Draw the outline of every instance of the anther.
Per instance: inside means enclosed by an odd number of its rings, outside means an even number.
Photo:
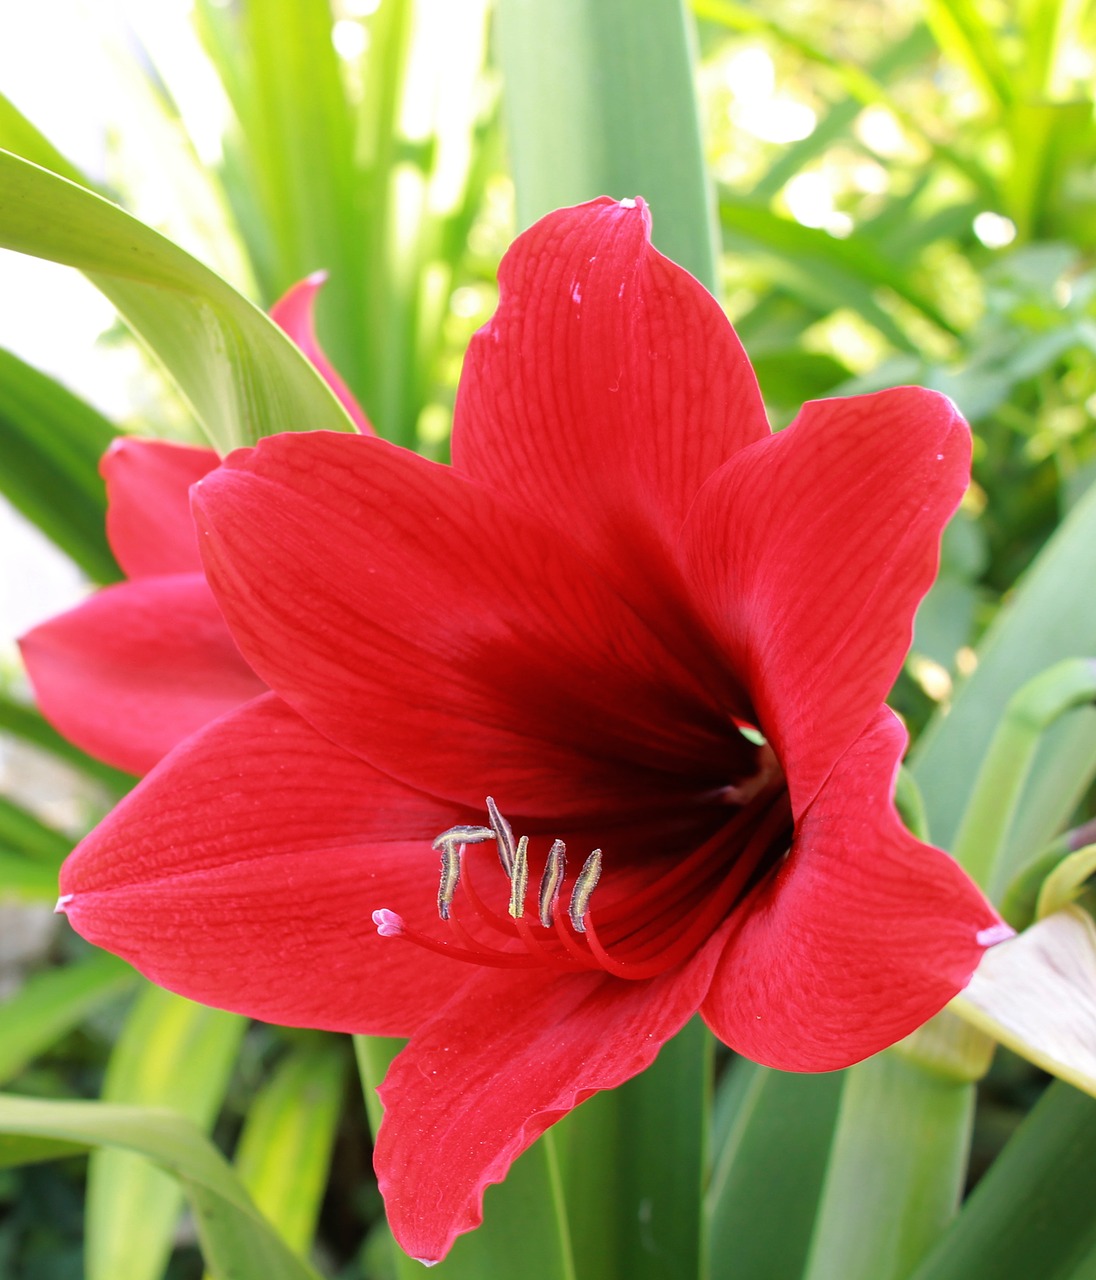
[[[539,889],[538,902],[538,915],[541,925],[546,928],[552,927],[556,907],[564,879],[566,866],[564,841],[558,839],[553,842],[547,858]]]
[[[438,894],[438,912],[442,920],[449,920],[451,905],[460,880],[462,851],[465,844],[481,842],[495,837],[494,829],[480,826],[458,825],[444,832],[433,841],[433,848],[441,853],[441,870]]]
[[[493,797],[487,796],[486,803],[489,819],[496,839],[501,865],[508,878],[512,879],[513,875],[516,847],[511,825],[500,813]]]
[[[518,842],[514,858],[509,909],[509,914],[512,918],[520,920],[524,914],[524,906],[529,874],[528,861],[528,836],[522,836]]]
[[[599,880],[602,867],[602,849],[594,849],[586,859],[573,887],[568,912],[574,929],[582,934],[586,932],[584,918],[587,911],[590,899]]]

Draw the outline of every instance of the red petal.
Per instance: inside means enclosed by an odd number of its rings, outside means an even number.
[[[413,926],[436,925],[437,857],[430,838],[461,817],[457,810],[396,784],[318,735],[273,695],[265,695],[190,738],[107,817],[64,864],[61,879],[62,905],[74,927],[91,942],[118,953],[156,982],[191,998],[274,1022],[387,1035],[408,1034],[467,976],[467,966],[423,951],[408,942],[379,936],[370,914],[381,907],[398,908]]]
[[[690,515],[682,540],[700,594],[706,597],[730,664],[744,680],[754,705],[757,724],[771,741],[784,766],[795,812],[802,813],[840,755],[866,726],[894,682],[911,642],[914,612],[937,572],[940,537],[969,480],[970,434],[948,398],[912,387],[874,395],[810,403],[788,429],[736,456],[703,488]]]
[[[865,734],[845,753],[801,820],[791,854],[778,872],[747,905],[744,923],[726,949],[702,1012],[715,1033],[735,1050],[763,1064],[790,1071],[825,1071],[846,1067],[898,1041],[940,1010],[969,980],[989,941],[1000,941],[998,915],[950,856],[913,838],[900,824],[891,802],[894,778],[907,736],[889,709],[882,708]]]
[[[314,316],[315,297],[327,278],[326,272],[315,273],[290,288],[270,309],[270,317],[297,345],[327,383],[361,432],[373,436],[375,431],[364,412],[347,386],[330,362],[320,345],[315,331]]]
[[[694,1013],[707,990],[722,941],[716,938],[686,966],[651,982],[625,982],[601,976],[477,973],[433,1020],[424,1025],[394,1062],[379,1093],[387,1109],[377,1140],[375,1164],[389,1222],[400,1246],[414,1258],[432,1263],[445,1255],[456,1236],[479,1225],[485,1186],[503,1180],[512,1161],[551,1125],[595,1092],[619,1085],[649,1066],[662,1046]]]
[[[20,640],[22,654],[42,713],[59,732],[93,756],[132,773],[145,773],[188,734],[265,690],[265,686],[241,658],[201,572],[142,578],[101,589],[79,606],[38,626]]]
[[[559,534],[453,471],[377,440],[335,433],[298,433],[265,439],[255,450],[238,453],[194,490],[209,580],[244,653],[272,687],[322,732],[395,777],[479,809],[488,793],[511,815],[587,815],[636,805],[637,795],[653,808],[720,784],[727,767],[748,768],[749,754],[733,762],[724,723],[682,656],[671,654]]]
[[[188,493],[190,485],[216,467],[220,460],[215,451],[162,441],[120,437],[111,444],[99,467],[106,483],[108,502],[106,529],[112,551],[128,577],[200,571],[201,567]]]
[[[474,337],[466,355],[457,398],[453,437],[453,466],[537,511],[566,530],[605,565],[635,567],[637,587],[650,572],[651,543],[672,546],[692,499],[705,479],[737,450],[770,434],[752,368],[720,306],[694,278],[652,248],[646,204],[602,199],[545,216],[516,240],[499,267],[500,303],[493,320]]]

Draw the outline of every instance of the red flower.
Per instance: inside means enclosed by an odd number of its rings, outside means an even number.
[[[242,659],[204,577],[189,502],[189,486],[220,464],[215,451],[160,441],[118,437],[100,462],[108,498],[107,535],[113,552],[128,581],[96,592],[83,604],[38,626],[20,640],[21,652],[42,713],[59,732],[96,758],[139,775],[148,772],[171,748],[205,724],[263,692],[266,687]],[[371,426],[317,343],[312,316],[314,301],[325,277],[319,272],[290,289],[271,309],[271,317],[301,348],[335,392],[361,430],[372,435]]]
[[[517,240],[500,270],[500,309],[469,349],[457,403],[451,468],[372,439],[324,434],[280,436],[233,455],[193,491],[207,575],[241,652],[274,690],[185,741],[83,844],[64,867],[62,903],[77,930],[183,994],[275,1021],[412,1037],[387,1078],[376,1164],[395,1236],[411,1255],[434,1260],[478,1220],[482,1192],[542,1130],[594,1092],[629,1079],[697,1009],[720,1039],[759,1061],[795,1071],[840,1068],[904,1037],[964,986],[1001,923],[951,858],[909,836],[890,802],[905,735],[883,702],[907,650],[915,607],[934,577],[940,533],[967,483],[970,435],[948,399],[916,388],[808,405],[789,429],[770,435],[750,366],[720,308],[691,277],[651,249],[643,204],[603,200],[550,215]],[[442,832],[443,884],[429,842]]]

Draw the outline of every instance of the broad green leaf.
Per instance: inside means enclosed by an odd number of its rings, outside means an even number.
[[[1096,1256],[1096,1217],[1091,1190],[1096,1182],[1096,1101],[1060,1082],[1052,1084],[972,1194],[954,1224],[913,1275],[913,1280],[1085,1280],[1093,1274],[1092,1264]]]
[[[298,280],[322,268],[329,273],[323,297],[323,315],[335,314],[339,323],[324,327],[324,338],[336,366],[361,395],[357,365],[368,338],[361,292],[370,244],[369,210],[360,208],[356,195],[355,109],[348,96],[332,37],[333,15],[326,0],[250,0],[231,8],[205,0],[197,8],[199,30],[228,93],[239,127],[229,143],[226,189],[248,247],[267,306]]]
[[[55,874],[65,856],[71,851],[73,840],[60,831],[46,825],[29,811],[0,795],[0,846],[9,851],[16,851],[24,857],[44,863]]]
[[[926,13],[928,22],[942,52],[967,71],[974,83],[984,91],[992,104],[1000,110],[1005,108],[1014,98],[1013,74],[1002,58],[999,34],[985,20],[975,0],[929,0]]]
[[[201,1128],[209,1127],[220,1108],[247,1020],[200,1006],[160,989],[148,985],[137,998],[109,1061],[103,1089],[104,1102],[169,1108]],[[176,1182],[130,1151],[104,1151],[93,1154],[89,1166],[87,1206],[87,1280],[157,1280],[166,1265],[182,1197]]]
[[[736,1280],[740,1277],[799,1277],[803,1272],[830,1148],[844,1079],[841,1073],[798,1075],[777,1072],[742,1059],[734,1062],[716,1098],[716,1138],[712,1174],[706,1201],[710,1280]]]
[[[54,867],[0,849],[0,899],[6,898],[26,902],[54,902],[57,896],[57,873]]]
[[[911,349],[910,340],[873,298],[872,291],[882,286],[890,289],[944,332],[954,332],[953,326],[931,300],[914,289],[905,270],[891,262],[864,236],[841,240],[820,229],[805,226],[758,206],[733,202],[724,196],[720,202],[720,217],[725,230],[733,237],[742,237],[774,253],[789,269],[797,267],[804,278],[818,277],[814,287],[832,290],[834,305],[853,305],[900,348]]]
[[[466,255],[467,233],[489,172],[479,125],[487,0],[468,0],[456,7],[443,0],[386,0],[364,17],[342,18],[342,33],[361,30],[362,55],[337,58],[332,39],[333,14],[327,0],[252,0],[228,7],[204,0],[196,8],[201,36],[223,79],[238,123],[227,142],[221,178],[268,302],[295,279],[321,268],[329,277],[317,307],[319,331],[329,353],[383,435],[402,444],[414,444],[420,412],[432,393],[446,313],[458,265]]]
[[[700,1247],[714,1040],[699,1019],[695,1019],[665,1046],[650,1069],[617,1089],[597,1094],[556,1127],[561,1172],[579,1276],[586,1280],[663,1280],[700,1274]]]
[[[139,1154],[178,1179],[191,1205],[206,1261],[216,1280],[319,1280],[315,1271],[291,1252],[261,1216],[227,1162],[193,1123],[173,1112],[84,1102],[49,1102],[7,1095],[0,1097],[0,1134],[37,1140],[35,1146],[23,1150],[34,1159],[43,1159],[49,1151],[42,1141],[52,1140],[54,1156],[68,1155],[76,1148],[105,1146]],[[114,1280],[130,1280],[131,1272],[114,1272]],[[0,1142],[0,1163],[5,1149]]]
[[[223,452],[277,431],[322,429],[350,430],[353,426],[331,391],[296,347],[265,315],[198,261],[108,201],[10,153],[0,151],[0,246],[81,269],[114,305],[171,376],[190,403],[214,446]]]
[[[1088,844],[1063,858],[1047,877],[1038,896],[1036,907],[1037,917],[1041,920],[1069,906],[1080,897],[1085,884],[1096,872],[1096,844]]]
[[[1096,493],[1093,489],[1077,505],[1028,570],[978,647],[978,667],[957,693],[947,714],[938,714],[922,734],[911,757],[911,769],[925,797],[933,840],[947,848],[953,843],[973,780],[1010,697],[1030,679],[1060,659],[1096,654],[1096,596],[1076,589],[1076,583],[1089,580],[1096,566]],[[1069,737],[1072,755],[1055,752],[1055,767],[1070,780],[1089,770],[1096,736],[1096,717],[1080,717],[1075,717],[1086,726]],[[1054,834],[1054,828],[1042,832],[1028,829],[1027,857],[1036,854]],[[1042,748],[1034,767],[1038,776],[1054,744]]]
[[[639,7],[631,0],[560,0],[540,5],[524,0],[499,0],[495,11],[498,54],[504,77],[504,104],[516,190],[519,223],[525,227],[551,209],[608,194],[619,198],[643,196],[652,206],[654,244],[713,290],[716,286],[713,202],[704,169],[692,72],[693,31],[681,0],[648,0]]]
[[[79,1024],[98,1007],[125,991],[135,983],[136,975],[125,963],[106,953],[96,952],[81,962],[35,974],[13,995],[0,1006],[0,1082],[14,1077],[34,1058]]]
[[[64,157],[33,123],[24,116],[6,96],[0,93],[0,147],[54,172],[67,179],[85,186],[91,186],[84,174]]]
[[[98,461],[117,431],[94,409],[58,383],[7,352],[0,349],[0,447],[5,462],[0,472],[0,491],[93,579],[106,584],[122,576],[104,537],[105,493],[98,471]]]
[[[61,736],[45,721],[37,710],[26,703],[0,692],[0,731],[12,734],[35,747],[53,755],[92,777],[117,796],[132,788],[136,780],[133,776],[94,760]]]
[[[905,1280],[957,1211],[963,1187],[975,1088],[968,1081],[947,1078],[892,1050],[865,1061],[845,1073],[846,1079],[805,1280]]]
[[[346,1079],[346,1047],[331,1037],[291,1051],[276,1067],[248,1109],[235,1157],[236,1171],[258,1207],[293,1251],[306,1257],[313,1238],[326,1185]]]
[[[71,1155],[82,1155],[87,1149],[85,1144],[49,1138],[0,1133],[0,1170],[15,1167],[66,1158]]]

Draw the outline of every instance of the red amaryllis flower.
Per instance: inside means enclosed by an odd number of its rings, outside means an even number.
[[[970,435],[948,399],[916,388],[808,405],[788,429],[770,435],[750,366],[720,308],[691,277],[651,249],[644,205],[605,199],[548,216],[516,241],[500,269],[500,309],[468,350],[457,403],[451,468],[372,439],[322,434],[274,437],[233,455],[193,491],[207,576],[239,648],[272,690],[182,743],[65,864],[62,905],[78,930],[183,994],[279,1022],[412,1037],[387,1076],[376,1164],[394,1234],[412,1256],[434,1260],[479,1219],[482,1192],[539,1133],[586,1097],[638,1073],[697,1009],[721,1040],[759,1061],[795,1071],[841,1068],[905,1036],[964,986],[1001,922],[952,860],[906,833],[890,800],[905,734],[883,703],[909,644],[913,612],[935,573],[940,533],[967,483]]]
[[[203,725],[263,692],[266,686],[241,657],[206,582],[189,505],[189,487],[221,462],[214,450],[120,436],[100,462],[108,498],[107,537],[113,552],[128,581],[96,592],[83,604],[31,630],[19,644],[42,713],[63,735],[96,758],[133,773],[145,774],[174,746]],[[325,276],[319,272],[290,289],[271,309],[271,317],[302,349],[341,400],[360,430],[373,434],[367,419],[317,343],[312,308]]]

